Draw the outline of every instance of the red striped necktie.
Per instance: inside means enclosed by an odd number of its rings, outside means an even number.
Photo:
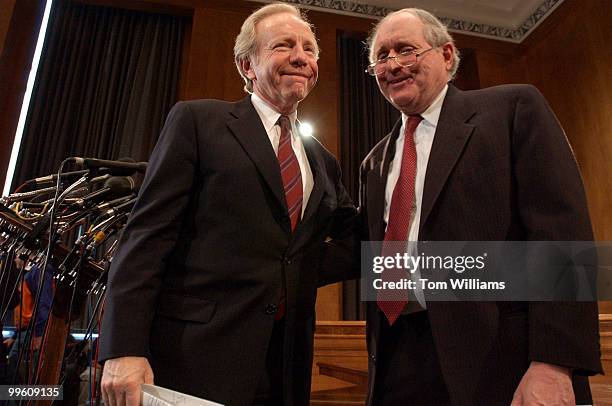
[[[301,216],[303,200],[303,192],[301,172],[297,158],[292,147],[290,119],[287,116],[281,115],[278,121],[281,131],[277,155],[279,163],[289,217],[291,222],[291,230],[294,231]],[[283,318],[286,312],[286,295],[284,289],[283,290],[275,318],[276,322]]]
[[[422,119],[422,116],[409,116],[405,126],[403,148],[400,174],[392,194],[388,223],[382,249],[382,256],[394,256],[400,252],[399,245],[405,249],[404,244],[392,243],[398,241],[403,242],[408,240],[408,233],[412,218],[415,195],[415,184],[417,164],[417,156],[414,135],[417,127]],[[378,291],[377,304],[392,326],[403,310],[407,302],[407,292],[400,289],[391,291]],[[407,273],[395,268],[387,268],[382,275],[383,281],[400,281]]]
[[[278,157],[288,211],[291,222],[291,230],[294,231],[300,218],[302,213],[303,195],[303,189],[301,173],[299,163],[292,147],[291,136],[291,125],[288,116],[281,115],[278,121],[281,131],[278,149]]]

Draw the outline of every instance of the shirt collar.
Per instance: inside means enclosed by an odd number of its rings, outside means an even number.
[[[251,100],[262,122],[267,133],[270,133],[277,122],[281,114],[255,93],[251,93]],[[295,127],[295,123],[297,119],[297,111],[295,111],[288,115],[293,127]],[[296,133],[293,130],[292,133]]]
[[[431,104],[424,112],[420,114],[424,121],[436,128],[440,115],[443,102],[448,89],[448,83],[445,86]],[[404,127],[405,127],[408,116],[402,113],[402,123]]]

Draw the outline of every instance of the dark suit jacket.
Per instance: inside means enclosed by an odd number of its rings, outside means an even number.
[[[541,94],[531,85],[510,85],[464,92],[450,85],[443,105],[429,159],[425,181],[419,232],[419,241],[517,241],[521,240],[556,241],[593,240],[584,190],[574,157],[560,125]],[[585,375],[601,372],[599,347],[597,303],[428,302],[428,315],[443,375],[454,405],[508,405],[521,378],[532,360],[575,368],[574,386],[578,402],[590,398]],[[384,194],[390,162],[393,158],[395,143],[401,124],[400,120],[389,135],[376,145],[363,162],[361,170],[361,208],[364,221],[362,232],[362,240],[383,240],[385,227],[383,219]],[[370,355],[370,404],[376,372],[377,345],[382,319],[375,302],[368,305],[368,343]]]
[[[313,174],[314,185],[302,219],[295,232],[291,232],[278,161],[257,112],[248,97],[236,103],[213,100],[180,102],[172,109],[150,161],[139,199],[125,229],[110,272],[101,339],[101,359],[132,355],[149,357],[157,384],[230,405],[250,405],[263,372],[277,303],[285,286],[287,305],[284,341],[284,381],[275,383],[285,388],[287,405],[308,405],[309,399],[316,288],[326,277],[318,274],[325,237],[340,235],[344,220],[354,214],[355,209],[340,180],[340,170],[336,159],[314,138],[302,138]]]

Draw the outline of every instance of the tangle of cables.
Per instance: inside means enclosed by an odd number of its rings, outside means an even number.
[[[123,227],[136,200],[137,189],[133,174],[146,170],[146,162],[136,163],[132,160],[109,161],[86,158],[68,158],[61,163],[58,173],[27,181],[11,194],[0,199],[0,309],[4,331],[9,333],[0,349],[0,384],[64,385],[64,403],[70,404],[70,398],[79,394],[77,377],[88,363],[92,368],[88,373],[96,377],[96,351],[94,337],[98,332],[104,297],[107,273],[117,245],[118,236]],[[83,340],[75,341],[71,335],[71,329],[78,321],[81,326]],[[79,165],[85,169],[66,172],[65,167]],[[90,400],[96,400],[95,385],[89,391]],[[70,382],[76,382],[75,394],[70,389]]]

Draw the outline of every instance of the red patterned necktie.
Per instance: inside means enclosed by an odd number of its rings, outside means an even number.
[[[282,179],[288,211],[291,223],[291,230],[294,231],[300,218],[302,213],[303,195],[302,178],[298,160],[292,148],[291,135],[291,125],[288,116],[281,115],[278,121],[281,131],[277,155]],[[277,321],[283,318],[286,312],[286,296],[284,290],[283,291],[275,317]]]
[[[302,213],[303,190],[301,173],[298,160],[292,148],[291,135],[291,125],[288,117],[283,115],[278,120],[281,132],[278,149],[278,157],[288,211],[291,223],[291,230],[294,231]]]
[[[397,241],[403,242],[408,240],[408,233],[412,218],[413,210],[413,204],[415,200],[415,185],[417,161],[417,156],[414,138],[415,131],[421,120],[422,116],[409,116],[405,127],[403,148],[400,174],[392,194],[388,223],[382,249],[382,256],[393,256],[405,253],[405,244],[393,243]],[[407,302],[407,292],[401,289],[378,291],[377,300],[378,306],[388,319],[390,326],[395,322],[403,310]],[[399,281],[406,276],[405,271],[397,268],[388,268],[383,271],[382,276],[383,281]]]

